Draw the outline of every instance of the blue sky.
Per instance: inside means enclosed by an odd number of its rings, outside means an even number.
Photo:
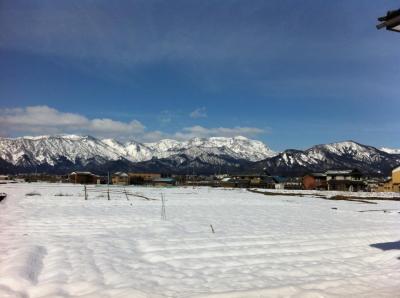
[[[400,82],[400,34],[375,29],[376,19],[388,10],[400,8],[398,1],[327,1],[323,0],[287,1],[76,1],[0,1],[0,135],[15,136],[60,133],[91,134],[96,136],[153,141],[162,138],[179,138],[243,135],[264,141],[275,150],[290,148],[306,148],[315,144],[352,139],[359,142],[376,146],[400,147]]]

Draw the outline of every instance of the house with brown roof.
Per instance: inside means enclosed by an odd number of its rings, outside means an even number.
[[[359,170],[355,169],[353,170],[330,170],[326,172],[327,190],[344,191],[349,191],[353,192],[365,190],[367,186],[363,180],[363,175]]]

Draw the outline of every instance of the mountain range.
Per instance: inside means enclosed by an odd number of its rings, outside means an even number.
[[[355,168],[372,175],[387,175],[394,166],[400,164],[400,152],[392,149],[384,148],[380,149],[350,141],[314,146],[306,150],[296,150],[290,149],[279,153],[272,150],[262,142],[239,136],[231,138],[222,137],[200,138],[194,138],[187,141],[180,141],[169,139],[165,139],[158,142],[144,143],[133,141],[122,143],[112,139],[98,139],[91,136],[61,135],[49,136],[26,137],[12,138],[0,138],[0,173],[18,173],[41,172],[64,174],[76,170],[89,170],[103,175],[106,171],[153,171],[169,173],[190,174],[207,174],[241,172],[259,172],[267,169],[271,174],[284,175],[299,175],[309,172],[323,171],[328,169]]]

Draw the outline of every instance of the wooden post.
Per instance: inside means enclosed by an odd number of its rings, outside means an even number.
[[[165,201],[164,195],[165,194],[161,193],[162,208],[161,209],[161,218],[162,220],[166,220],[167,219],[166,216]]]
[[[85,184],[84,186],[85,200],[87,200],[87,189]]]
[[[126,191],[126,189],[124,186],[124,192],[127,200],[129,201],[128,195]]]

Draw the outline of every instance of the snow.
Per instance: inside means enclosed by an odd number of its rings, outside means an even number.
[[[400,149],[395,149],[384,147],[382,148],[380,148],[380,150],[390,154],[400,154]]]
[[[378,198],[381,199],[391,199],[400,200],[400,193],[396,192],[357,192],[337,191],[315,190],[300,190],[278,189],[260,189],[254,188],[253,190],[270,193],[285,195],[290,195],[290,196],[298,194],[302,196],[331,198],[337,196],[354,197],[364,199]],[[373,199],[371,202],[375,203]]]
[[[202,154],[211,152],[216,155],[228,155],[237,159],[245,159],[251,161],[259,161],[277,154],[260,141],[248,139],[244,137],[224,138],[194,138],[190,140],[181,142],[174,140],[166,139],[153,143],[142,143],[132,140],[125,143],[121,143],[113,139],[106,139],[100,140],[90,136],[64,135],[56,135],[54,136],[20,137],[18,138],[0,138],[0,158],[15,165],[26,162],[21,158],[25,155],[31,158],[34,164],[48,163],[50,165],[54,165],[61,155],[73,163],[80,158],[84,162],[89,159],[104,160],[118,160],[121,156],[133,162],[138,162],[150,160],[153,158],[165,158],[184,153],[190,157],[194,158]]]
[[[31,157],[32,161],[37,164],[46,163],[53,166],[60,156],[64,157],[69,161],[74,162],[79,158],[86,160],[101,157],[110,160],[116,160],[121,156],[107,145],[99,140],[89,136],[80,137],[73,135],[61,136],[44,136],[28,138],[17,138],[13,139],[5,138],[0,138],[0,158],[1,158],[17,166],[21,162],[21,158],[25,155]]]
[[[104,187],[88,186],[89,200],[84,200],[84,186],[67,184],[32,184],[0,184],[0,192],[8,192],[8,197],[0,205],[0,297],[218,297],[396,297],[400,290],[400,220],[400,201],[379,201],[374,205],[357,202],[324,200],[307,195],[303,197],[285,195],[267,196],[240,189],[125,187],[130,195],[127,200],[122,188],[111,187],[111,200],[107,200]],[[167,220],[161,220],[161,192],[165,195]],[[26,196],[34,191],[41,195]],[[215,229],[213,234],[210,225]]]

